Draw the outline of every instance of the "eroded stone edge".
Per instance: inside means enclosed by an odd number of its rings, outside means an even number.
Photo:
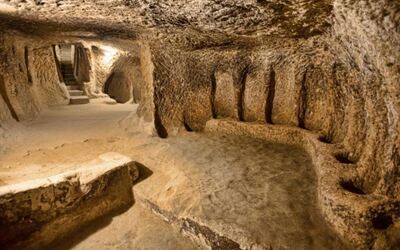
[[[109,164],[103,164],[104,169],[98,169],[99,166],[81,170],[87,175],[81,180],[77,171],[62,174],[56,177],[28,183],[29,189],[25,188],[20,184],[13,187],[10,191],[0,196],[0,244],[10,249],[17,249],[26,248],[33,249],[47,246],[57,240],[77,230],[84,225],[100,217],[132,205],[134,201],[132,189],[133,181],[137,179],[140,174],[134,161],[114,161]],[[97,175],[90,172],[97,169]],[[110,164],[115,166],[110,168]],[[33,184],[38,184],[35,188]],[[22,188],[18,191],[17,187]],[[49,182],[49,179],[55,182]]]
[[[243,249],[238,242],[236,242],[233,240],[214,231],[210,228],[197,222],[195,219],[187,218],[179,218],[172,213],[168,211],[164,210],[159,207],[154,203],[144,198],[139,197],[140,203],[146,208],[150,210],[155,214],[162,218],[165,221],[179,228],[181,232],[184,236],[188,237],[192,240],[210,249],[215,250],[238,250]]]

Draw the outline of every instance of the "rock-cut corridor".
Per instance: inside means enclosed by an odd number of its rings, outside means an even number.
[[[313,1],[291,0],[231,0],[119,0],[113,1],[79,0],[0,0],[0,249],[249,249],[370,249],[375,250],[400,249],[400,2],[387,0],[329,0]]]

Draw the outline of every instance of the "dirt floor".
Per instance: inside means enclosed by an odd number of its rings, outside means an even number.
[[[15,131],[19,139],[2,158],[0,170],[0,186],[59,173],[67,169],[80,168],[103,153],[116,152],[130,157],[141,164],[142,180],[133,187],[134,195],[138,202],[125,213],[115,216],[95,230],[88,228],[85,232],[85,238],[78,235],[71,237],[71,246],[64,242],[58,247],[82,249],[162,249],[195,249],[199,247],[179,234],[179,223],[168,224],[149,212],[147,204],[157,207],[159,215],[173,218],[178,221],[189,219],[248,248],[329,249],[347,249],[325,222],[317,206],[316,179],[310,159],[302,149],[280,144],[271,144],[266,141],[250,138],[201,133],[182,132],[178,136],[164,139],[138,132],[127,131],[125,118],[135,112],[137,106],[132,104],[111,105],[98,102],[85,105],[59,107],[46,112],[36,121],[24,124],[25,130]]]
[[[118,250],[133,249],[141,250],[150,249],[161,249],[170,250],[183,249],[188,250],[203,249],[203,247],[193,242],[188,238],[182,236],[178,230],[143,207],[139,204],[135,204],[131,209],[117,216],[102,218],[83,229],[79,233],[66,238],[56,244],[52,249],[57,250],[63,250],[72,249],[76,250],[97,249],[120,249]]]

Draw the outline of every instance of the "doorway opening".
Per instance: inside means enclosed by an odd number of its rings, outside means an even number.
[[[56,52],[58,59],[60,63],[60,69],[63,81],[67,87],[70,97],[70,104],[85,104],[89,103],[89,98],[85,92],[84,87],[84,82],[90,82],[90,63],[85,49],[82,45],[78,44],[62,44],[57,46],[56,47]]]

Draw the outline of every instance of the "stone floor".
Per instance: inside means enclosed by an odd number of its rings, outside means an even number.
[[[137,196],[178,217],[193,219],[243,246],[249,247],[300,249],[345,249],[345,247],[325,223],[317,206],[316,181],[312,164],[305,152],[298,148],[279,144],[271,144],[265,141],[248,138],[208,134],[186,133],[166,140],[154,147],[154,153],[137,155],[133,159],[141,159],[144,164],[153,171],[153,175],[135,187]],[[137,153],[143,148],[153,147],[150,145],[135,147]]]
[[[11,137],[4,144],[9,146],[4,154],[1,155],[0,174],[0,185],[10,184],[36,178],[42,178],[47,176],[61,173],[62,171],[79,168],[81,163],[94,159],[92,152],[99,152],[103,145],[116,136],[120,136],[124,135],[124,131],[119,127],[119,122],[132,113],[136,111],[137,105],[131,104],[118,104],[110,105],[103,102],[107,99],[94,100],[89,105],[74,105],[60,106],[43,112],[39,118],[30,122],[26,122],[10,131]],[[88,142],[96,139],[104,139],[102,145],[87,145],[83,144],[83,148],[72,146],[72,144],[84,142]]]
[[[0,172],[0,180],[5,184],[55,173],[78,166],[82,167],[100,154],[111,152],[117,152],[132,158],[142,165],[143,180],[136,184],[133,189],[137,202],[131,209],[122,214],[107,218],[105,222],[96,222],[60,245],[66,249],[72,248],[81,249],[158,249],[163,245],[167,249],[197,249],[198,243],[190,243],[179,232],[183,230],[182,222],[189,220],[212,231],[216,235],[223,236],[244,248],[263,249],[347,249],[346,245],[330,229],[323,218],[317,205],[316,180],[313,167],[307,154],[302,150],[292,146],[270,143],[266,141],[250,138],[201,133],[182,132],[178,136],[162,139],[138,132],[123,134],[125,117],[135,109],[133,105],[124,107],[101,104],[89,104],[84,111],[78,107],[74,111],[72,106],[49,112],[24,130],[39,133],[31,136],[26,133],[21,133],[21,137],[31,138],[31,146],[37,145],[35,149],[30,146],[20,156],[21,143],[4,155]],[[150,213],[149,204],[157,210],[158,217]],[[160,218],[169,218],[169,223],[163,222]],[[98,131],[104,131],[103,135],[98,135]],[[74,124],[71,128],[67,124]]]
[[[203,247],[193,242],[188,238],[182,236],[178,230],[149,211],[144,208],[139,204],[136,204],[127,211],[117,216],[112,217],[110,216],[100,219],[86,227],[78,233],[62,240],[53,246],[52,249],[57,250],[65,250],[69,249],[80,250],[92,249],[103,250],[107,249],[124,250],[128,249],[132,250],[159,249],[170,250],[183,249],[188,250],[203,249]]]

